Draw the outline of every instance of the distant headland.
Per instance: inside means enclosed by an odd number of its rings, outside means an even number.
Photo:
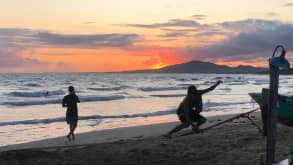
[[[218,65],[213,63],[200,61],[191,61],[185,63],[172,65],[168,66],[158,69],[135,70],[129,71],[123,71],[123,73],[193,73],[214,74],[241,74],[258,73],[263,74],[268,72],[268,68],[257,67],[240,65],[236,67],[232,67],[224,65]]]

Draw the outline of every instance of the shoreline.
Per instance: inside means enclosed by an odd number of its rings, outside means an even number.
[[[29,142],[27,143],[9,145],[0,147],[0,152],[14,150],[33,149],[53,147],[71,147],[81,145],[85,145],[103,143],[115,142],[115,141],[131,139],[142,138],[148,137],[157,136],[161,135],[162,131],[168,128],[176,125],[176,122],[169,123],[155,124],[149,125],[129,127],[125,127],[110,129],[80,133],[75,135],[76,140],[69,142],[65,135],[61,137],[47,139]]]
[[[265,139],[258,131],[247,119],[242,118],[207,131],[203,133],[183,137],[179,135],[190,130],[184,130],[177,134],[171,139],[166,139],[161,136],[165,131],[169,131],[176,123],[168,123],[128,128],[121,128],[117,129],[79,134],[74,144],[67,145],[51,146],[61,138],[65,141],[66,137],[51,139],[19,145],[9,146],[10,151],[5,151],[1,147],[0,158],[0,162],[13,165],[24,163],[32,165],[37,164],[49,165],[50,164],[73,164],[77,165],[88,164],[197,164],[204,165],[217,164],[215,165],[230,164],[244,165],[251,164],[257,164],[261,155],[265,154]],[[289,156],[288,149],[290,142],[293,137],[292,128],[284,126],[278,124],[278,129],[276,151],[276,159],[281,160],[285,159]],[[209,117],[207,125],[211,124],[235,115]],[[259,111],[251,115],[256,123],[260,124]]]
[[[138,139],[152,137],[156,137],[161,136],[169,131],[177,125],[179,121],[175,122],[169,122],[157,124],[144,125],[140,126],[125,127],[95,131],[80,133],[76,134],[76,140],[69,142],[65,135],[60,137],[46,139],[40,140],[24,143],[18,144],[14,144],[0,147],[0,152],[4,151],[15,150],[32,149],[54,147],[64,147],[68,146],[68,147],[93,144],[114,142],[116,141],[132,139]],[[207,122],[200,127],[204,128],[210,125],[228,118],[238,115],[239,113],[234,114],[230,114],[220,115],[218,114],[214,116],[206,116]],[[255,117],[253,118],[260,118],[258,111],[250,115]],[[245,118],[241,118],[234,121],[244,122],[248,119]],[[191,128],[187,128],[183,130],[191,130]],[[212,129],[217,129],[216,127]]]

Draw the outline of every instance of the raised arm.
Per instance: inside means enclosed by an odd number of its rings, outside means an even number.
[[[200,91],[202,91],[201,94],[204,94],[213,90],[221,83],[223,82],[220,80],[219,80],[216,82],[217,83],[208,88],[203,90]]]

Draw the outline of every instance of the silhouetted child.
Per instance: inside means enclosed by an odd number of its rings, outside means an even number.
[[[206,122],[206,118],[199,113],[202,111],[202,95],[211,91],[215,89],[222,81],[218,80],[217,83],[206,89],[202,90],[197,90],[197,88],[193,85],[189,86],[187,90],[187,94],[186,96],[180,104],[177,110],[177,114],[179,119],[181,123],[178,125],[176,127],[166,134],[164,136],[168,138],[171,138],[173,133],[177,132],[181,130],[190,126],[191,125],[192,126],[192,130],[196,132],[202,132],[199,128],[199,126]],[[196,122],[196,124],[193,123]]]
[[[62,101],[62,105],[63,107],[67,107],[66,117],[66,121],[69,126],[69,133],[67,136],[67,137],[70,142],[72,137],[73,141],[75,139],[74,132],[77,126],[78,118],[78,110],[77,103],[79,103],[80,102],[78,96],[76,96],[73,85],[68,87],[69,95],[64,96],[63,100]]]

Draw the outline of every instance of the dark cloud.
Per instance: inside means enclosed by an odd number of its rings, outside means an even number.
[[[166,33],[161,35],[159,35],[159,37],[166,38],[171,38],[188,37],[193,35],[196,36],[200,36],[205,34],[211,36],[212,34],[215,35],[225,35],[224,32],[214,32],[220,28],[223,28],[218,24],[200,24],[199,22],[192,20],[195,19],[203,19],[207,17],[207,15],[199,14],[198,15],[194,15],[189,19],[172,19],[166,22],[149,24],[123,24],[123,26],[134,27],[141,28],[145,28],[162,30],[166,31]],[[198,33],[198,35],[195,34]]]
[[[139,38],[138,35],[134,34],[106,34],[84,35],[71,35],[59,34],[47,32],[40,32],[35,35],[36,38],[39,39],[40,43],[44,44],[48,46],[70,47],[81,47],[85,48],[104,47],[119,47],[130,46]]]
[[[12,29],[6,28],[1,28],[0,31],[0,68],[2,68],[21,67],[34,65],[40,63],[36,60],[35,60],[28,58],[22,58],[21,56],[21,52],[22,52],[28,47],[30,47],[33,40],[31,37],[32,34],[30,30],[26,29],[22,29],[10,28]]]
[[[269,56],[276,45],[282,44],[286,47],[288,51],[293,51],[293,24],[289,23],[285,23],[275,20],[253,19],[244,19],[246,20],[233,21],[229,21],[211,24],[197,24],[191,28],[188,26],[183,26],[179,28],[176,25],[180,23],[172,20],[165,23],[147,24],[132,24],[133,27],[156,28],[167,32],[159,37],[171,39],[188,36],[194,36],[194,42],[201,46],[192,46],[184,48],[178,50],[179,54],[183,54],[186,58],[191,59],[214,60],[219,60],[219,59],[228,61],[241,60],[249,61],[255,58],[263,58]],[[217,41],[210,39],[214,36],[224,36]],[[274,13],[270,14],[274,16]]]
[[[1,53],[1,49],[11,48],[14,49],[20,49],[25,47],[29,47],[29,46],[34,44],[35,42],[35,38],[33,37],[34,33],[28,29],[22,29],[10,28],[12,29],[4,28],[0,28],[0,51]]]
[[[231,34],[232,33],[221,31],[208,31],[204,32],[200,32],[195,34],[196,37],[204,37],[217,36],[221,35],[222,36],[226,36]]]
[[[220,36],[227,36],[231,34],[231,33],[218,30],[212,30],[212,29],[207,31],[201,30],[202,31],[191,30],[193,31],[185,30],[173,30],[162,35],[159,35],[159,37],[167,38],[171,38],[186,37],[194,36],[197,37],[203,37]]]
[[[191,17],[198,20],[202,20],[207,18],[209,16],[202,14],[198,14],[191,16]]]
[[[282,5],[284,7],[292,7],[293,5],[293,3],[287,3]]]
[[[22,28],[0,28],[0,35],[1,37],[5,36],[3,37],[8,36],[27,36],[32,35],[33,32],[31,30]]]
[[[103,47],[117,47],[130,46],[140,37],[136,34],[91,34],[87,35],[73,34],[62,34],[54,33],[47,31],[34,30],[26,29],[4,29],[0,28],[0,50],[3,46],[22,47],[36,47],[45,46],[52,47],[50,46],[69,47],[84,47],[88,48]]]
[[[254,30],[241,32],[226,39],[203,47],[190,47],[183,50],[183,53],[188,56],[201,58],[202,59],[233,59],[237,60],[246,59],[252,59],[256,56],[269,56],[272,51],[276,45],[280,44],[284,45],[287,49],[287,51],[293,51],[293,24],[287,24],[278,22],[266,21],[265,20],[261,21],[260,20],[256,22],[262,22],[264,28],[250,28]],[[236,24],[238,29],[238,25],[242,24],[244,27],[241,27],[241,29],[246,27],[244,26],[253,27],[249,24],[244,25],[243,22],[230,22],[228,26],[234,28]],[[258,27],[260,25],[252,23]]]
[[[168,32],[179,32],[186,33],[195,32],[202,31],[198,28],[193,28],[179,29],[164,28],[161,29]]]
[[[161,35],[159,35],[159,37],[170,38],[184,37],[189,36],[186,32],[174,31],[176,32],[169,32],[165,34]]]
[[[62,34],[54,33],[47,31],[36,30],[16,28],[0,28],[0,67],[5,68],[10,67],[17,67],[36,66],[41,64],[46,65],[46,63],[30,58],[26,58],[22,57],[23,52],[34,48],[45,47],[58,47],[81,48],[90,48],[94,49],[104,47],[117,47],[122,48],[131,46],[135,42],[139,39],[139,36],[135,34],[95,34],[91,35],[69,34]]]
[[[246,31],[250,31],[254,30],[267,28],[268,26],[273,27],[278,25],[282,23],[281,22],[272,20],[253,19],[245,19],[247,20],[233,21],[229,21],[221,23],[219,23],[219,25],[226,29],[236,31],[241,31],[239,32]]]
[[[176,27],[191,27],[193,28],[201,26],[199,25],[201,24],[193,20],[177,19],[172,19],[167,22],[162,23],[146,24],[124,24],[124,26],[134,27],[145,28],[159,28]]]

